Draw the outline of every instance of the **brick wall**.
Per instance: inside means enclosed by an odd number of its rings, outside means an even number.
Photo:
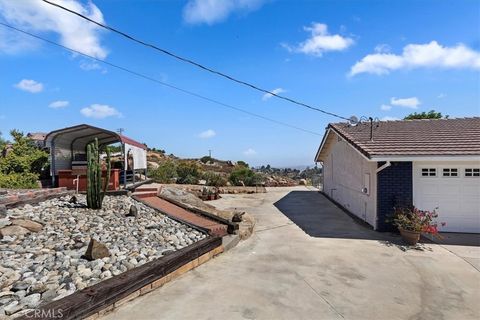
[[[392,162],[390,167],[388,167],[381,171],[377,175],[377,229],[380,231],[392,231],[396,229],[387,221],[393,213],[393,207],[403,207],[413,205],[413,191],[412,162]],[[386,162],[379,162],[378,167],[382,166]]]

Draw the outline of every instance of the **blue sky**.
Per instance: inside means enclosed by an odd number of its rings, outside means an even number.
[[[480,116],[480,4],[476,1],[305,1],[218,0],[164,1],[91,1],[57,0],[57,2],[147,41],[239,78],[342,116],[370,116],[385,119],[401,118],[409,113],[434,109],[452,117]],[[104,60],[123,66],[157,79],[269,118],[319,133],[314,135],[272,123],[195,98],[8,30],[0,25],[0,130],[6,138],[10,129],[17,128],[25,132],[46,131],[81,123],[86,123],[110,129],[123,128],[128,136],[183,157],[200,157],[212,150],[213,156],[224,159],[244,160],[254,165],[269,164],[276,166],[311,165],[326,125],[338,119],[288,103],[227,81],[105,31],[37,0],[0,0],[0,21],[28,31]]]

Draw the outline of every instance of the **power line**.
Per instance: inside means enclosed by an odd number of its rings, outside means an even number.
[[[93,60],[104,64],[145,79],[162,85],[164,86],[201,99],[218,105],[224,107],[252,116],[280,125],[318,136],[323,136],[322,134],[306,129],[280,121],[275,120],[240,108],[214,99],[202,95],[167,83],[149,76],[143,74],[110,62],[96,58],[92,56],[60,44],[42,37],[20,29],[4,23],[0,21],[0,24],[6,27],[29,36],[35,38],[77,54],[87,57]]]
[[[101,23],[92,19],[73,10],[67,8],[59,4],[51,2],[47,0],[42,0],[43,2],[59,8],[97,25],[112,32],[116,33],[130,40],[147,47],[151,48],[176,59],[194,66],[211,73],[248,87],[266,94],[268,94],[303,107],[345,120],[349,121],[349,118],[344,117],[334,113],[326,111],[321,109],[285,96],[280,95],[252,84],[211,68],[203,65],[190,59],[180,56],[172,52],[152,44],[136,38],[126,33],[114,28]]]

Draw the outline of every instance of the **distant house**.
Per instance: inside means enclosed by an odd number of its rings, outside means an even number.
[[[29,138],[33,141],[38,148],[43,148],[45,145],[44,141],[47,134],[48,133],[40,132],[36,132],[32,133],[28,133],[27,136]]]
[[[335,123],[329,124],[314,160],[322,163],[324,169],[323,192],[346,209],[378,230],[383,231],[391,229],[388,219],[394,207],[414,205],[420,209],[431,210],[438,208],[439,221],[447,224],[439,230],[447,232],[457,232],[480,233],[480,117],[469,118],[429,120],[388,121],[375,124],[371,128],[370,123],[362,123],[354,126],[346,123]]]

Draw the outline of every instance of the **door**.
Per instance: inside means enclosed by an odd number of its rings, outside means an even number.
[[[437,221],[447,223],[443,227],[439,225],[439,230],[446,232],[455,232],[480,233],[480,163],[476,163],[464,164],[456,162],[420,162],[414,163],[413,170],[413,195],[414,205],[420,209],[425,210],[432,210],[436,208],[439,215]]]

